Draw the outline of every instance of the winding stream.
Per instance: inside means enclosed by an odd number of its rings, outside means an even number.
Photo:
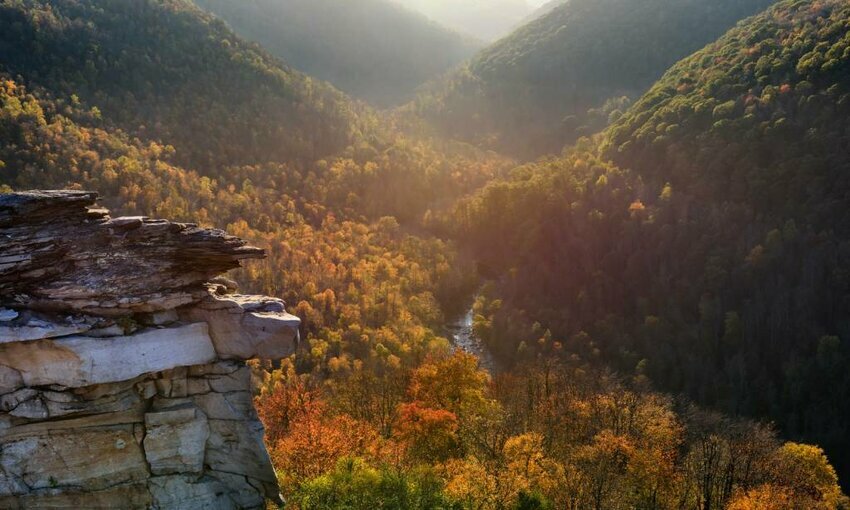
[[[498,371],[498,367],[495,358],[489,350],[480,339],[475,336],[473,328],[473,321],[474,313],[471,307],[466,313],[450,323],[446,327],[450,340],[454,346],[466,352],[474,355],[478,357],[481,367],[492,374]]]

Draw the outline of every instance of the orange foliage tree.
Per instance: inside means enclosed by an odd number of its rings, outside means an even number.
[[[395,430],[395,437],[407,446],[411,458],[429,463],[443,461],[457,453],[459,446],[457,416],[448,410],[425,408],[419,401],[400,405],[398,421]]]

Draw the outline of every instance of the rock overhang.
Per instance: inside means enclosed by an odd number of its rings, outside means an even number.
[[[267,499],[278,499],[274,470],[262,443],[262,426],[253,407],[251,377],[245,359],[280,359],[294,353],[298,344],[299,319],[287,313],[282,299],[234,294],[234,284],[216,277],[247,259],[264,257],[263,251],[221,231],[143,217],[111,218],[107,210],[97,207],[96,193],[72,191],[40,191],[0,195],[0,508],[81,507],[116,504],[128,508],[263,508]],[[53,450],[61,455],[61,464],[39,452]]]
[[[0,195],[0,306],[64,313],[78,312],[110,316],[162,311],[197,302],[206,295],[204,284],[213,277],[239,266],[242,260],[264,258],[264,250],[250,246],[245,241],[216,229],[205,229],[193,224],[138,217],[111,218],[107,210],[96,207],[96,193],[69,191],[36,191]]]

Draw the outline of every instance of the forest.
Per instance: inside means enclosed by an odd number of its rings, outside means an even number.
[[[571,0],[550,5],[549,11],[478,53],[471,60],[443,78],[429,83],[409,107],[416,115],[432,123],[449,136],[524,159],[534,159],[542,155],[559,153],[563,147],[603,129],[611,117],[619,115],[677,61],[713,41],[740,20],[768,6],[772,0]]]
[[[506,357],[522,340],[522,313],[534,311],[525,328],[538,321],[577,350],[592,342],[622,370],[642,366],[656,384],[731,413],[769,417],[791,434],[811,437],[837,451],[848,451],[845,393],[849,390],[845,366],[848,310],[846,184],[847,147],[847,117],[846,4],[817,10],[803,2],[780,4],[675,66],[628,112],[594,140],[581,144],[565,158],[526,169],[506,182],[495,183],[457,209],[483,261],[495,273],[516,269],[515,279],[498,282],[496,294],[512,304],[493,314],[483,314],[482,326],[491,330],[490,339]],[[509,236],[502,252],[488,243],[492,235]]]
[[[850,480],[850,216],[850,152],[850,8],[844,0],[725,1],[577,0],[526,10],[511,34],[472,55],[480,43],[397,6],[384,7],[397,39],[435,38],[424,55],[400,45],[352,55],[351,38],[375,29],[371,19],[340,14],[345,30],[276,32],[290,8],[319,24],[318,2],[256,0],[243,8],[211,0],[0,0],[0,191],[63,188],[95,190],[114,211],[216,226],[266,249],[269,257],[231,273],[243,290],[281,297],[302,321],[303,348],[289,359],[255,362],[256,400],[288,509],[614,509],[774,510],[850,508],[842,489]],[[498,362],[490,371],[455,344],[447,325],[471,308],[473,333]],[[390,88],[339,81],[365,76]],[[381,75],[384,70],[413,79],[400,85]]]

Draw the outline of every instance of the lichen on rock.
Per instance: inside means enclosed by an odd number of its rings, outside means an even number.
[[[264,508],[267,500],[279,500],[275,474],[262,440],[263,429],[254,408],[248,359],[277,359],[290,355],[297,347],[299,320],[285,311],[285,304],[279,299],[234,294],[232,284],[209,283],[222,273],[239,265],[242,259],[263,257],[264,252],[218,230],[141,217],[115,218],[96,206],[95,194],[70,190],[0,194],[0,508],[149,508],[158,509],[233,508]]]

